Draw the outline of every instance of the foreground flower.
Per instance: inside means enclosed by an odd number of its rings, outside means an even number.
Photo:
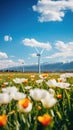
[[[57,85],[57,83],[55,79],[50,79],[52,80],[48,80],[48,82],[45,83],[50,87],[56,87]]]
[[[48,92],[48,91],[43,89],[35,88],[36,89],[31,89],[30,92],[30,96],[34,99],[32,100],[38,101],[42,100],[44,97],[45,99],[45,97]]]
[[[46,97],[41,100],[43,107],[48,109],[49,108],[53,107],[56,103],[57,101],[52,94],[49,93],[45,96]]]
[[[49,125],[51,123],[52,117],[50,115],[46,114],[42,115],[44,116],[38,116],[38,118],[37,118],[40,123],[45,126]]]
[[[2,92],[6,93],[10,93],[8,94],[13,93],[14,93],[18,91],[18,89],[14,86],[10,87],[7,87],[2,89]]]
[[[0,115],[0,126],[5,126],[7,122],[7,116],[5,115]]]
[[[10,98],[16,100],[20,100],[25,98],[26,96],[27,95],[21,92],[17,92],[13,93],[13,91],[10,95]]]
[[[57,87],[64,89],[70,89],[69,86],[71,85],[68,83],[58,82],[57,85]]]
[[[10,103],[11,99],[9,95],[10,94],[4,93],[0,93],[0,104],[5,104]]]
[[[32,109],[32,104],[30,100],[31,99],[26,98],[25,99],[19,100],[18,103],[18,107],[19,111],[24,112],[30,112]]]

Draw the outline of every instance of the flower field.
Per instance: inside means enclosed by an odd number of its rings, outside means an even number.
[[[73,130],[73,73],[44,73],[40,74],[34,73],[0,73],[0,130]]]

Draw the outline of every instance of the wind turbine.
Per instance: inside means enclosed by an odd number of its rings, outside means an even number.
[[[37,51],[38,63],[38,72],[40,75],[41,71],[40,62],[41,56],[44,50],[44,47],[41,51],[40,53],[39,51],[35,46],[36,53]]]
[[[24,72],[24,62],[22,62],[23,69],[22,72]]]

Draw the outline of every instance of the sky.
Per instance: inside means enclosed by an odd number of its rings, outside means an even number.
[[[41,61],[39,62],[44,63],[46,62],[51,63],[62,62],[64,63],[73,61],[73,0],[0,0],[0,70],[1,68],[24,65],[28,65],[37,64],[38,60],[37,54],[40,53],[41,57]]]

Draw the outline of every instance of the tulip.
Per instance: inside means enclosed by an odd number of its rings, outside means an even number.
[[[10,93],[8,94],[16,92],[19,90],[14,86],[10,87],[7,87],[2,89],[2,92],[5,93]]]
[[[55,79],[50,79],[52,80],[48,80],[48,82],[45,83],[50,87],[56,87],[57,85],[57,83]]]
[[[30,96],[34,99],[32,100],[38,101],[42,100],[44,97],[45,99],[45,97],[48,92],[48,91],[43,89],[35,88],[36,89],[31,89],[30,92]]]
[[[11,103],[9,102],[13,99],[11,98],[10,97],[7,93],[0,93],[0,104],[4,104]]]
[[[53,95],[48,93],[45,98],[41,100],[43,107],[48,109],[49,108],[53,107],[56,103],[57,101],[53,96]]]
[[[69,88],[70,84],[68,83],[58,82],[57,85],[57,87],[64,89],[64,88],[67,89],[71,89]]]
[[[5,126],[7,122],[7,116],[5,115],[0,115],[0,126]]]
[[[42,115],[44,116],[38,116],[38,118],[37,118],[40,123],[45,126],[50,125],[52,118],[50,115],[46,114]]]
[[[30,112],[32,108],[32,104],[30,100],[31,99],[26,98],[25,99],[19,100],[18,103],[18,107],[19,111],[24,112]]]
[[[20,100],[25,98],[26,96],[27,95],[21,92],[17,92],[13,93],[13,91],[10,95],[11,98],[15,100]]]

